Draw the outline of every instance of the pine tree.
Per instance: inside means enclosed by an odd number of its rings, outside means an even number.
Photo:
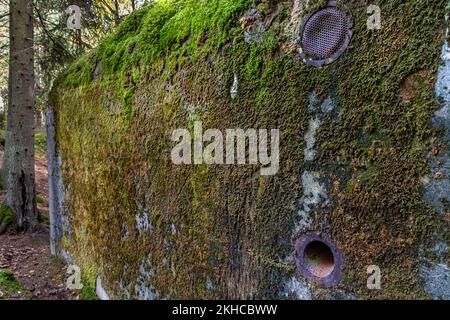
[[[9,28],[10,36],[8,108],[5,152],[4,171],[6,178],[6,204],[11,207],[16,215],[16,226],[19,230],[32,231],[38,227],[35,188],[35,174],[34,163],[35,159],[34,134],[35,92],[34,57],[33,4],[33,0],[10,0],[10,21]]]

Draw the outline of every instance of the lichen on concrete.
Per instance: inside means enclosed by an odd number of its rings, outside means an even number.
[[[297,300],[312,300],[311,294],[309,289],[307,285],[302,281],[295,277],[293,277],[285,284],[284,298],[289,298]]]
[[[147,213],[145,210],[142,214],[137,214],[136,217],[136,225],[138,230],[141,234],[146,232],[148,233],[152,231],[153,229],[153,227],[150,220],[148,211]]]
[[[302,175],[301,179],[303,188],[303,195],[299,201],[299,205],[300,209],[298,213],[298,223],[297,221],[294,234],[298,234],[299,232],[307,230],[311,227],[312,219],[311,215],[316,207],[317,207],[322,203],[327,204],[329,200],[325,187],[319,180],[320,176],[320,172],[313,173],[306,171]]]
[[[139,268],[140,275],[137,280],[135,287],[135,292],[138,299],[143,300],[156,300],[162,298],[157,291],[153,286],[149,284],[156,273],[154,267],[149,263],[150,259],[145,259],[142,263]]]
[[[450,300],[450,269],[448,265],[443,263],[434,263],[426,262],[421,266],[420,273],[421,277],[425,280],[424,290],[428,292],[434,299],[443,300]]]
[[[295,32],[303,15],[324,5],[324,1],[316,2],[305,8],[302,1],[193,0],[161,0],[150,4],[126,18],[112,35],[105,38],[97,48],[68,68],[56,81],[49,99],[55,115],[55,142],[61,157],[60,167],[64,194],[61,214],[68,218],[71,232],[64,232],[59,245],[84,270],[90,270],[89,281],[94,284],[98,274],[110,298],[236,298],[301,298],[310,295],[312,299],[343,298],[431,298],[420,277],[421,259],[436,242],[449,243],[444,214],[438,215],[425,199],[422,181],[433,183],[436,172],[430,168],[429,155],[446,148],[440,142],[445,132],[430,125],[430,121],[443,106],[437,102],[435,89],[443,41],[442,27],[447,0],[385,1],[379,4],[384,15],[382,30],[366,30],[367,13],[364,7],[351,8],[355,26],[351,43],[345,54],[330,66],[315,68],[304,65],[299,59]],[[192,130],[194,121],[202,121],[205,128],[277,128],[281,129],[280,170],[276,176],[261,177],[254,166],[179,166],[172,163],[170,157],[172,131],[177,128]],[[339,288],[325,289],[306,283],[297,272],[292,257],[295,238],[308,230],[322,231],[329,235],[346,255],[345,273]],[[383,290],[371,291],[366,288],[366,266],[377,264],[383,273]],[[249,41],[249,30],[257,30],[257,41]],[[235,97],[231,89],[237,77],[238,91]],[[249,16],[258,10],[258,19],[241,19]],[[444,255],[433,263],[443,264],[448,254]],[[310,105],[313,91],[317,103]]]
[[[439,111],[435,112],[432,122],[433,126],[439,129],[443,129],[443,133],[441,137],[435,137],[432,142],[434,146],[428,160],[431,168],[431,177],[427,179],[424,188],[424,198],[434,209],[437,214],[448,219],[450,212],[450,112],[450,49],[449,44],[446,40],[442,48],[441,59],[441,63],[439,67],[435,87],[436,98],[440,106]],[[421,258],[420,275],[424,282],[424,290],[428,293],[435,299],[450,300],[450,269],[447,257],[448,249],[448,245],[445,239],[446,235],[445,231],[440,231],[428,248],[424,248],[423,254]],[[450,36],[449,31],[449,26],[447,29],[447,36]],[[450,9],[450,1],[448,5]]]

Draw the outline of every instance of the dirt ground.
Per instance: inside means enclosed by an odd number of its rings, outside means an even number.
[[[31,234],[9,234],[0,236],[0,299],[10,299],[19,300],[23,299],[54,300],[78,299],[79,292],[71,291],[66,288],[66,280],[68,276],[66,273],[67,267],[61,259],[51,256],[49,245],[48,206],[48,191],[47,168],[46,160],[43,157],[36,160],[36,191],[39,201],[38,208],[41,218],[42,229],[39,233]],[[6,269],[12,271],[14,279],[8,286],[1,283],[2,279],[2,271],[6,273]],[[0,149],[0,166],[2,166],[3,156],[3,151]],[[4,199],[4,191],[0,191],[0,204]]]

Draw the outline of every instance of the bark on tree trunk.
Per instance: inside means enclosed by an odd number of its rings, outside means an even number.
[[[12,208],[17,217],[17,229],[27,231],[33,231],[38,227],[35,190],[35,173],[34,162],[35,158],[34,135],[35,94],[34,57],[34,38],[32,14],[33,10],[33,0],[10,0],[10,46],[9,69],[9,95],[4,170],[6,177],[7,190],[6,197],[6,204]]]
[[[121,21],[120,12],[119,4],[117,0],[114,1],[115,13],[114,11],[115,17],[115,23],[117,27],[119,25]]]

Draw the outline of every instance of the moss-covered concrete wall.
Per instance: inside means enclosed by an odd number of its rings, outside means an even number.
[[[309,7],[303,1],[201,0],[160,0],[130,15],[99,47],[69,68],[54,85],[49,113],[54,116],[55,146],[52,158],[54,228],[58,229],[55,250],[83,268],[85,280],[93,284],[97,275],[111,298],[289,298],[293,299],[410,298],[449,298],[448,282],[440,281],[440,288],[429,280],[448,274],[450,190],[444,164],[450,155],[445,133],[446,118],[433,122],[436,111],[448,112],[448,100],[436,98],[436,86],[444,41],[446,0],[378,0],[382,15],[382,30],[367,30],[367,1],[345,1],[353,13],[353,36],[347,52],[333,64],[317,69],[301,62],[295,39],[302,16],[327,3],[322,0]],[[190,128],[200,119],[205,129],[249,128],[280,129],[280,170],[275,176],[260,176],[259,166],[203,165],[174,165],[170,159],[173,129]],[[309,231],[320,231],[328,235],[345,255],[342,281],[333,288],[324,288],[310,283],[297,272],[294,257],[295,239]],[[382,277],[382,290],[369,290],[366,285],[368,265],[379,265]],[[441,197],[426,197],[440,189]],[[440,89],[449,92],[445,84]]]

